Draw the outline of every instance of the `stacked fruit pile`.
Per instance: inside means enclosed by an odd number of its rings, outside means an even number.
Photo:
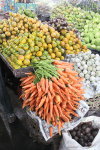
[[[83,41],[85,42],[82,44],[87,45],[88,48],[92,48],[95,49],[100,50],[100,37],[99,33],[100,29],[100,17],[98,13],[91,12],[85,11],[78,7],[79,8],[75,7],[74,7],[71,5],[65,6],[67,5],[59,5],[54,9],[52,17],[54,18],[58,16],[59,15],[63,14],[66,19],[70,25],[76,29],[78,29],[81,34],[82,32]],[[93,39],[96,38],[95,40]]]
[[[33,31],[35,24],[36,23],[37,23],[37,18],[33,18],[35,19],[26,16],[25,14],[21,15],[18,13],[17,14],[15,13],[10,12],[10,17],[11,15],[10,19],[6,20],[6,19],[0,22],[0,43],[2,43],[2,41],[6,41],[6,38],[9,37],[13,38],[19,34],[20,33],[29,33],[33,32]],[[37,25],[38,27],[38,24],[36,24]]]
[[[60,60],[64,60],[65,53],[70,54],[76,54],[81,51],[85,52],[88,50],[86,46],[83,45],[78,37],[74,32],[75,31],[70,30],[66,22],[67,29],[63,27],[65,27],[61,21],[60,24],[61,28],[60,32],[57,31],[52,27],[47,24],[44,24],[37,20],[37,18],[31,18],[24,15],[26,14],[20,15],[19,13],[15,14],[16,13],[10,13],[11,17],[10,19],[1,21],[0,24],[0,35],[1,39],[0,40],[2,53],[12,65],[15,68],[20,68],[28,66],[31,64],[32,60],[37,60],[46,59],[48,54],[52,59]],[[25,58],[26,59],[28,59],[26,64]],[[24,56],[19,56],[22,55]]]

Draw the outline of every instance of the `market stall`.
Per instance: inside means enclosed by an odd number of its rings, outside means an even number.
[[[39,16],[47,14],[52,17],[45,21],[43,18],[37,18],[35,13],[28,9],[21,8],[18,13],[14,13],[10,12],[10,18],[0,21],[0,57],[6,66],[19,81],[18,86],[21,87],[20,99],[24,100],[22,108],[26,107],[26,120],[29,128],[32,134],[36,136],[37,140],[41,141],[45,143],[53,142],[53,138],[59,133],[60,136],[65,130],[68,134],[69,130],[75,129],[77,125],[79,125],[83,118],[90,109],[90,112],[99,110],[100,104],[100,99],[99,101],[100,93],[100,62],[99,49],[100,45],[99,32],[99,13],[89,12],[85,11],[80,8],[74,7],[68,3],[64,2],[53,7],[52,12],[46,4],[37,6],[36,8]],[[99,137],[98,125],[96,125],[96,134],[92,134],[92,120],[91,118],[88,131],[91,127],[91,133],[86,130],[86,132],[91,134],[90,136],[92,136],[91,141],[85,142],[79,140],[80,135],[76,136],[72,134],[72,138],[70,140],[75,137],[80,145],[90,147],[95,136],[98,135]],[[73,131],[76,134],[77,129]],[[95,28],[95,30],[92,34],[92,32]],[[88,123],[88,120],[84,121]]]

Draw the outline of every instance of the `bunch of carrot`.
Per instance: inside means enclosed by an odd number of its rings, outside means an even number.
[[[21,79],[21,85],[23,90],[23,94],[20,96],[24,98],[24,100],[22,108],[23,108],[26,106],[30,106],[30,110],[35,111],[37,116],[38,114],[42,119],[46,120],[47,124],[47,125],[51,124],[55,126],[55,127],[58,126],[59,134],[61,134],[61,127],[63,127],[64,123],[64,122],[68,122],[73,119],[71,115],[78,117],[78,115],[75,111],[79,108],[80,103],[79,102],[80,100],[84,100],[84,97],[81,95],[84,94],[84,89],[81,89],[81,88],[83,84],[81,83],[80,82],[84,79],[78,77],[77,72],[72,70],[73,68],[73,64],[70,64],[66,62],[55,60],[53,65],[58,68],[61,68],[61,70],[59,69],[57,70],[58,74],[58,78],[57,78],[54,76],[48,79],[49,78],[43,78],[43,76],[39,82],[35,84],[33,83],[36,78],[36,74],[35,76],[32,72],[27,74],[29,75],[28,76],[24,78]],[[50,135],[52,138],[53,134],[53,129],[51,125],[50,130]]]

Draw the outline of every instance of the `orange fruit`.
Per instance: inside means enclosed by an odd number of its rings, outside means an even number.
[[[50,54],[54,51],[50,48],[49,47],[48,51]]]
[[[21,60],[17,60],[17,64],[21,66],[23,65],[22,61]]]
[[[83,49],[87,49],[87,46],[86,45],[82,45]]]
[[[43,52],[44,50],[44,48],[42,47],[40,47],[40,51]]]
[[[64,56],[59,57],[62,59],[60,60],[64,60]]]
[[[45,43],[44,42],[42,46],[45,48],[43,49],[47,49],[47,44]]]
[[[60,60],[60,58],[56,57],[55,60]]]
[[[40,51],[39,50],[36,54],[37,57],[41,57],[42,56],[42,52]]]
[[[60,44],[63,48],[65,46],[65,42],[64,41],[60,41]]]
[[[48,48],[52,48],[52,45],[50,44],[48,44]]]
[[[67,32],[65,36],[68,40],[70,38],[70,34],[68,33]]]
[[[35,52],[39,51],[39,47],[37,46],[35,46]]]
[[[19,60],[23,61],[24,60],[24,56],[23,55],[19,55],[18,57],[18,61]]]
[[[26,65],[26,66],[30,64],[30,60],[29,59],[25,59],[24,61],[24,65]]]
[[[68,51],[70,49],[70,45],[69,44],[65,44],[65,47]]]
[[[51,53],[51,58],[54,59],[55,57],[55,53]]]
[[[68,39],[67,38],[63,38],[63,42],[67,44],[68,44]]]
[[[25,54],[24,58],[25,56],[25,59],[30,59],[30,54]]]
[[[56,56],[59,57],[61,57],[61,52],[56,52]]]
[[[55,48],[54,49],[53,51],[55,52],[55,53],[59,51],[57,47]]]

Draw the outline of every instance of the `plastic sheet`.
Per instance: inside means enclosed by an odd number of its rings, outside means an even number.
[[[50,136],[49,128],[51,125],[48,126],[45,120],[40,119],[40,117],[36,116],[35,117],[35,112],[29,111],[28,112],[28,107],[26,112],[27,114],[27,120],[26,120],[29,127],[31,131],[33,131],[34,134],[38,136],[41,141],[42,142],[47,141],[48,143],[48,141],[52,140]],[[79,116],[78,118],[76,117],[73,119],[74,120],[68,123],[65,123],[62,129],[60,130],[65,130],[63,129],[69,130],[73,128],[78,124],[88,111],[89,109],[88,104],[87,106],[86,102],[82,101],[80,101],[80,107],[76,110],[78,111],[76,111]],[[58,127],[54,127],[53,125],[53,136],[57,134],[58,132]],[[34,124],[34,128],[33,126]]]

